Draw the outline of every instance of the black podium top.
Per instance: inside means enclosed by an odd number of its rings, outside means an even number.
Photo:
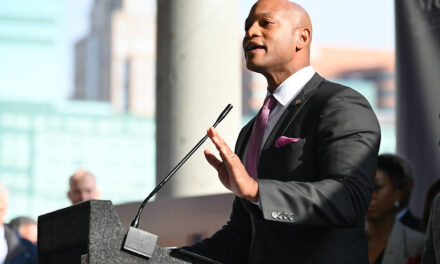
[[[147,259],[121,249],[125,235],[126,235],[112,204],[110,201],[102,200],[92,200],[39,216],[38,221],[38,239],[37,264],[53,264],[58,263],[71,264],[100,264],[123,263],[127,264],[150,263],[180,264],[181,263],[216,263],[213,261],[184,254],[180,252],[172,251],[157,246],[151,259]]]

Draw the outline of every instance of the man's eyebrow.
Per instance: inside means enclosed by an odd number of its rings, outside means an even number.
[[[252,20],[258,19],[256,18],[268,16],[272,15],[272,12],[264,12],[266,13],[255,14],[251,16],[254,18],[256,19],[249,19],[251,18],[249,16],[245,21],[245,25],[251,21]]]
[[[268,16],[272,15],[272,12],[263,12],[265,13],[254,14],[253,17],[261,17]]]
[[[272,12],[264,12],[266,13],[262,13],[257,16],[268,16],[272,14]]]

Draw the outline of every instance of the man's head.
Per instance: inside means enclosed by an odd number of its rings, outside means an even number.
[[[402,190],[402,198],[400,201],[400,205],[399,209],[407,207],[408,205],[414,181],[412,173],[412,169],[409,163],[403,158],[399,156],[392,154],[383,154],[378,157],[377,170],[381,171],[381,172],[386,174],[390,178],[394,188]]]
[[[69,182],[70,188],[68,192],[68,197],[70,201],[74,204],[92,199],[97,199],[100,197],[100,193],[96,186],[96,182],[95,178],[93,174],[85,170],[78,170],[70,177]]]
[[[286,0],[260,0],[253,6],[245,23],[245,35],[243,41],[243,47],[247,66],[250,70],[261,73],[267,77],[274,75],[281,75],[287,77],[304,67],[310,65],[310,47],[312,36],[312,27],[310,18],[306,11],[300,6]]]
[[[10,228],[19,234],[19,236],[28,240],[35,244],[37,243],[37,222],[33,219],[29,217],[17,217],[13,219],[9,222],[9,224]]]
[[[9,197],[7,186],[0,182],[0,225],[1,227],[4,223],[4,219],[7,211],[8,205],[8,195]]]

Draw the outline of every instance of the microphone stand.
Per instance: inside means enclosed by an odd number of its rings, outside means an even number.
[[[138,211],[129,228],[126,236],[123,243],[122,248],[126,250],[144,256],[150,259],[154,251],[158,236],[139,229],[138,228],[140,217],[145,206],[150,199],[165,185],[180,168],[208,138],[208,135],[205,135],[189,152],[168,174],[155,188],[147,197],[142,203]],[[216,121],[213,125],[214,128],[223,120],[233,107],[233,106],[229,103],[219,116]]]

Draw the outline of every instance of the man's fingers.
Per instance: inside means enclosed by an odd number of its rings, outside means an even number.
[[[208,130],[208,135],[216,147],[219,152],[221,157],[223,161],[229,161],[230,158],[233,157],[233,153],[231,149],[229,147],[224,141],[213,127],[210,127]]]
[[[207,160],[217,171],[218,172],[218,176],[221,182],[225,187],[229,189],[230,187],[229,180],[229,176],[226,172],[224,164],[219,160],[217,159],[215,155],[210,152],[209,150],[205,150],[204,153]]]
[[[222,163],[221,161],[217,159],[217,157],[208,150],[205,150],[204,153],[205,157],[210,164],[218,171],[220,171],[222,168]]]
[[[224,143],[222,139],[218,134],[213,127],[210,127],[207,132],[208,132],[208,135],[218,150],[224,145]]]

